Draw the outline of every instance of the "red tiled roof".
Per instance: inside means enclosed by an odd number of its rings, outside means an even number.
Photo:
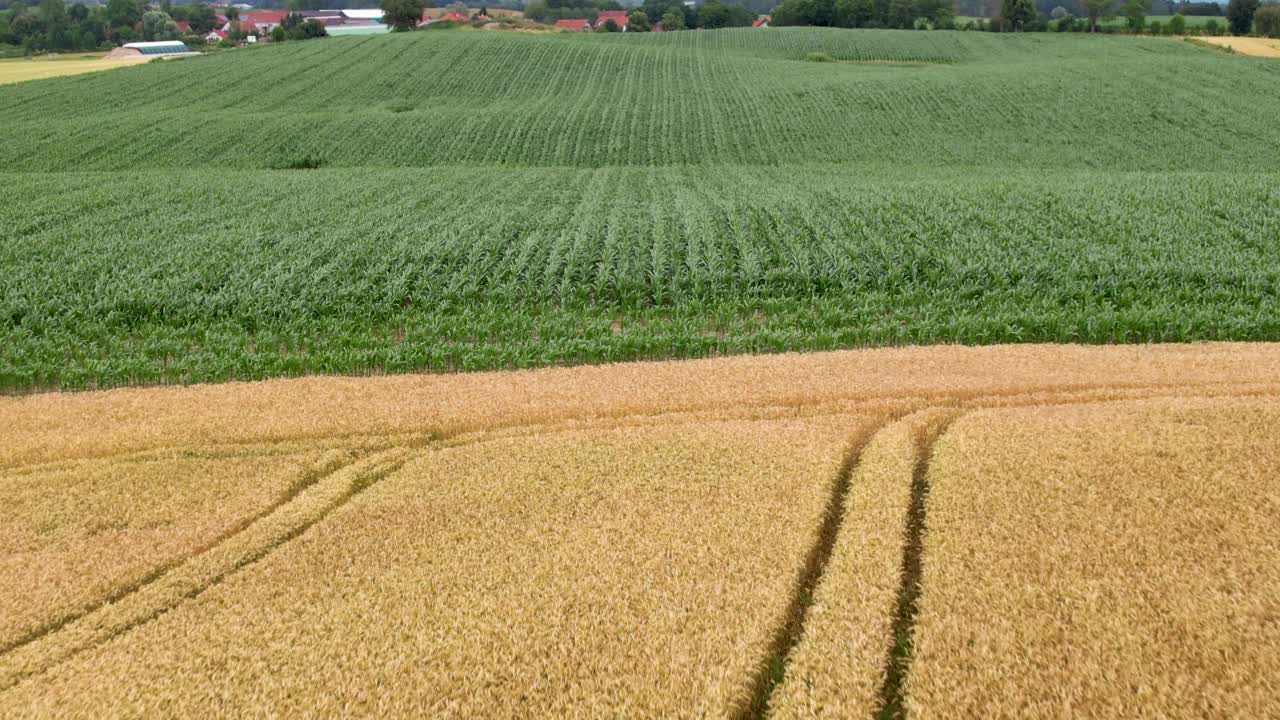
[[[190,30],[190,27],[188,21],[177,21],[176,24],[179,29],[185,32]]]
[[[254,12],[256,13],[241,14],[240,19],[241,24],[248,23],[256,25],[269,24],[279,24],[287,14],[286,12]]]
[[[465,22],[469,21],[469,17],[456,12],[448,12],[439,17],[436,21],[445,22]]]
[[[584,19],[563,19],[556,21],[554,26],[557,28],[573,30],[582,30],[591,28],[588,20]]]
[[[599,12],[598,16],[598,20],[603,20],[611,18],[615,19],[615,21],[622,20],[626,20],[628,16],[628,12],[624,10],[608,10]]]

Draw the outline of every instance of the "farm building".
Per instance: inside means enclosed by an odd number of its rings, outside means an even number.
[[[622,31],[626,32],[628,21],[628,13],[623,9],[618,11],[600,11],[594,28],[598,30],[602,28],[608,20],[613,20]]]
[[[282,22],[287,13],[278,11],[271,11],[269,12],[255,12],[242,14],[239,19],[240,27],[246,30],[255,29],[264,34],[269,33],[274,27]],[[228,27],[223,29],[231,29]]]
[[[383,15],[383,10],[376,8],[371,9],[344,9],[339,11],[341,15],[350,20],[360,20],[365,21],[380,22]]]
[[[348,22],[340,24],[326,27],[328,34],[334,36],[377,34],[388,32],[390,28],[386,24],[367,22]]]
[[[752,27],[755,28],[763,27],[766,28],[770,26],[770,22],[771,18],[768,16],[762,16],[753,21]]]
[[[135,51],[137,55],[153,57],[195,54],[185,43],[178,41],[154,41],[152,42],[138,42],[125,44],[121,49]]]
[[[576,31],[591,31],[591,25],[588,20],[579,18],[580,19],[564,19],[556,21],[554,26],[556,29]]]

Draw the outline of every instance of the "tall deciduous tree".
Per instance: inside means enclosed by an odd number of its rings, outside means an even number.
[[[148,11],[141,18],[141,30],[143,39],[147,41],[166,40],[177,40],[180,36],[179,28],[168,14],[158,11]]]
[[[1090,28],[1090,32],[1097,32],[1097,24],[1099,18],[1109,12],[1113,5],[1114,0],[1082,0],[1089,18]]]
[[[424,7],[424,0],[382,0],[383,22],[390,26],[394,31],[402,31],[413,30],[421,20]]]
[[[1272,38],[1280,38],[1280,5],[1269,5],[1259,9],[1256,13],[1254,17],[1258,33],[1264,36]]]
[[[1015,31],[1019,31],[1028,23],[1036,19],[1036,12],[1033,0],[1002,0],[1001,11],[1001,17],[1006,26]]]
[[[1238,36],[1249,34],[1252,28],[1255,14],[1259,6],[1259,0],[1230,0],[1227,7],[1227,18],[1231,33]]]
[[[109,0],[107,6],[107,18],[112,27],[132,27],[142,20],[143,8],[142,3],[137,0]]]

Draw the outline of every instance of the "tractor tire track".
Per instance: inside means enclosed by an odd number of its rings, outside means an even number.
[[[344,465],[294,494],[291,498],[250,523],[245,528],[206,550],[156,573],[145,582],[139,583],[78,617],[63,622],[0,656],[0,691],[4,691],[33,676],[39,675],[74,657],[165,614],[263,558],[300,535],[360,493],[396,471],[415,456],[415,448],[393,448]]]

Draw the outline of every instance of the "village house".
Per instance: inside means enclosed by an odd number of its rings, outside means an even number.
[[[557,29],[576,31],[591,31],[591,25],[588,20],[579,18],[567,19],[557,20],[553,26]]]
[[[607,21],[612,19],[622,31],[626,31],[628,23],[628,12],[624,10],[611,11],[601,11],[598,16],[595,27],[596,31],[602,29]]]

